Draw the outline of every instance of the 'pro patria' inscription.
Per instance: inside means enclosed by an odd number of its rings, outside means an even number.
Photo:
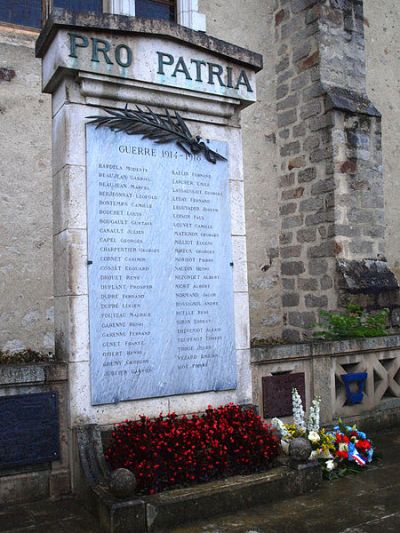
[[[117,76],[127,79],[134,79],[154,83],[160,85],[181,88],[229,97],[238,98],[244,101],[254,101],[256,97],[255,92],[255,78],[253,72],[239,64],[220,59],[216,62],[214,56],[202,50],[186,52],[177,44],[169,40],[167,48],[162,40],[154,40],[150,46],[148,40],[135,35],[102,37],[92,32],[85,33],[68,31],[65,34],[66,41],[64,63],[69,68]]]

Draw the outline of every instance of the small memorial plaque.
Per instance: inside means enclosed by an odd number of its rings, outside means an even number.
[[[300,395],[305,409],[305,380],[304,373],[286,373],[270,376],[262,377],[263,409],[264,418],[292,416],[292,389],[296,388]]]
[[[232,389],[236,387],[236,361],[234,333],[232,263],[228,162],[222,160],[213,165],[201,155],[188,155],[173,143],[161,145],[149,140],[104,128],[87,126],[88,248],[91,388],[92,404],[106,404],[127,400],[207,391]],[[226,157],[227,143],[212,143],[213,148]]]
[[[14,467],[45,463],[59,459],[60,455],[59,448],[59,430],[57,400],[57,396],[55,392],[46,393],[28,394],[0,397],[0,470]]]

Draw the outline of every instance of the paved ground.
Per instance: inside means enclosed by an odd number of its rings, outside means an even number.
[[[378,532],[383,533],[400,532],[400,427],[398,429],[386,432],[378,437],[374,437],[374,441],[384,456],[384,461],[365,472],[330,482],[324,482],[318,491],[277,503],[267,507],[260,507],[234,514],[176,529],[172,533],[322,533],[373,533]]]
[[[91,515],[83,510],[81,504],[72,499],[68,499],[56,502],[38,502],[10,507],[0,506],[0,533],[26,533],[30,532],[39,533],[100,533],[99,529],[95,520]]]
[[[7,533],[99,533],[99,529],[95,520],[92,516],[83,509],[81,504],[72,499],[69,499],[56,502],[39,502],[17,505],[11,508],[0,507],[0,533]]]
[[[342,533],[383,533],[400,532],[400,428],[383,433],[374,439],[385,458],[382,463],[359,475],[351,476],[332,482],[325,482],[318,491],[268,506],[264,506],[175,529],[169,533]],[[57,533],[100,533],[95,520],[83,510],[80,504],[71,499],[60,502],[39,502],[5,508],[0,506],[0,533],[26,533],[30,532]]]

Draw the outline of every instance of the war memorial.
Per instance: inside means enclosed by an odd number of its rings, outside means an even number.
[[[291,393],[295,386],[306,409],[319,397],[322,423],[330,425],[340,417],[371,429],[398,424],[400,403],[399,300],[395,192],[390,174],[393,162],[382,145],[382,113],[367,89],[365,54],[366,19],[361,1],[280,0],[263,3],[262,13],[270,21],[264,44],[251,52],[237,36],[230,42],[206,33],[204,25],[209,2],[160,2],[175,11],[169,20],[136,15],[113,6],[87,10],[52,8],[34,39],[27,29],[13,35],[0,25],[6,64],[0,70],[0,112],[7,118],[0,128],[14,158],[21,157],[21,176],[28,177],[35,192],[15,187],[29,214],[15,216],[15,230],[22,252],[6,227],[4,235],[24,259],[29,287],[16,277],[16,260],[7,251],[0,265],[6,291],[17,296],[12,314],[0,308],[3,325],[0,347],[8,358],[27,349],[51,353],[49,360],[1,364],[0,400],[5,431],[0,457],[1,497],[5,503],[76,494],[97,515],[105,531],[155,531],[200,515],[208,505],[216,515],[229,507],[232,497],[239,507],[262,502],[267,493],[293,495],[317,487],[321,476],[315,464],[254,475],[251,481],[212,486],[207,493],[116,496],[103,455],[114,424],[173,412],[177,417],[197,416],[213,407],[234,404],[267,420],[292,416]],[[350,304],[368,313],[385,313],[385,333],[372,336],[314,338],[321,311],[343,312]],[[20,137],[26,136],[27,153],[21,156],[7,115],[13,111]],[[14,221],[7,199],[13,178],[4,174],[6,215]],[[21,235],[37,231],[41,238],[33,236],[34,250],[30,253]],[[17,49],[28,52],[17,64]]]

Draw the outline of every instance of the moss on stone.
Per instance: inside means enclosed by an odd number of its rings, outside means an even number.
[[[50,352],[48,353],[38,352],[31,349],[24,349],[15,352],[5,351],[0,351],[0,364],[20,364],[33,363],[48,362],[54,360],[54,355]]]

